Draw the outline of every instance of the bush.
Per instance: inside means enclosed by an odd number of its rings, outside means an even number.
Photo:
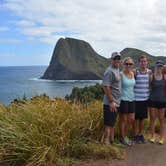
[[[71,103],[63,99],[50,99],[46,96],[37,96],[22,102],[14,102],[10,104],[7,108],[3,106],[0,107],[0,164],[5,165],[11,165],[15,166],[19,165],[36,166],[42,166],[47,165],[52,166],[57,165],[71,165],[71,158],[96,157],[115,157],[119,156],[121,150],[115,148],[110,146],[110,150],[104,149],[108,147],[100,144],[99,143],[102,137],[103,126],[102,121],[102,104],[100,101],[96,101],[87,105],[88,106],[79,104]],[[104,154],[102,156],[103,150]]]
[[[68,100],[72,100],[73,102],[73,100],[78,101],[82,103],[88,103],[95,100],[102,100],[104,95],[104,93],[101,85],[99,84],[97,84],[95,85],[82,88],[74,87],[72,90],[71,94],[66,96],[65,98]]]

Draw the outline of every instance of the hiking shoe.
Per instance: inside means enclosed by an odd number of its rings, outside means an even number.
[[[154,139],[153,137],[148,140],[150,141],[148,142],[155,143],[156,139],[155,141],[155,137]]]
[[[165,144],[164,143],[164,139],[162,138],[157,142],[161,145]]]
[[[146,140],[143,135],[139,135],[139,139],[140,143],[146,143]]]

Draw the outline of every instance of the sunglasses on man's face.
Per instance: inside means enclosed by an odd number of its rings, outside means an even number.
[[[114,58],[112,59],[114,60],[121,60],[121,57],[116,57]]]
[[[134,64],[132,63],[125,63],[126,66],[132,66]]]

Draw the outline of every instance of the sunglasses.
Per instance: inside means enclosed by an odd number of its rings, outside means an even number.
[[[114,60],[121,60],[121,57],[116,57],[114,58],[112,59]]]
[[[126,66],[132,66],[134,64],[132,63],[125,63]]]
[[[163,67],[163,65],[155,65],[158,67]]]

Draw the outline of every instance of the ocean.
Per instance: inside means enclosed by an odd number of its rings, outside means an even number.
[[[0,67],[0,103],[7,104],[8,104],[12,101],[17,98],[21,98],[25,96],[28,98],[45,93],[46,94],[51,97],[65,97],[65,95],[70,94],[74,86],[75,87],[83,87],[91,85],[96,85],[94,84],[99,83],[102,81],[96,80],[66,80],[59,80],[55,81],[51,80],[46,80],[40,79],[47,67],[47,66],[17,66],[11,67]]]

